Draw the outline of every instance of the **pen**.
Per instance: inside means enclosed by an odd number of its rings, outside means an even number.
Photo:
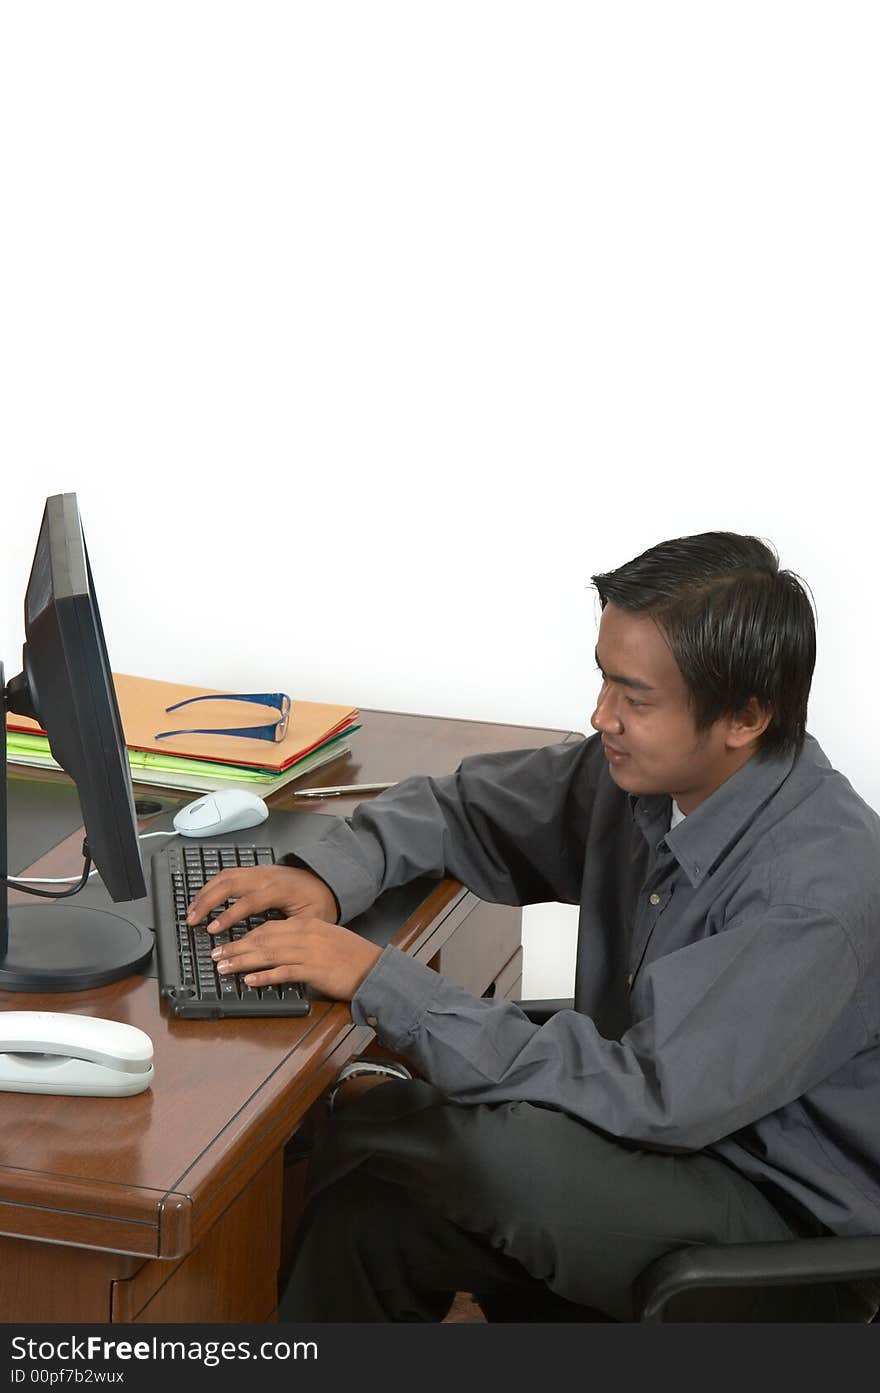
[[[395,782],[390,782],[361,784],[345,786],[337,786],[299,790],[292,790],[294,796],[303,798],[316,797],[330,797],[348,794],[358,794],[384,790],[395,786]]]

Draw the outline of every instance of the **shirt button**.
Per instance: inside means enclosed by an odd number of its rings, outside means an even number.
[[[655,905],[660,904],[660,896],[655,892],[650,895],[649,900],[650,904]]]
[[[378,1024],[377,1017],[374,1015],[368,1015],[366,1018],[366,1024],[372,1028],[376,1028]]]

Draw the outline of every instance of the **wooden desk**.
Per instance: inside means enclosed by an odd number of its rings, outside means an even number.
[[[284,1145],[344,1062],[370,1046],[374,1033],[353,1023],[347,1005],[319,1001],[305,1020],[177,1021],[159,1001],[155,979],[137,976],[90,992],[53,995],[0,993],[0,1009],[67,1010],[117,1019],[145,1029],[155,1043],[155,1083],[145,1094],[113,1100],[0,1093],[0,1320],[7,1322],[263,1322],[274,1318],[283,1223]],[[394,941],[475,993],[515,996],[520,989],[520,910],[484,904],[454,881],[436,883]],[[581,737],[565,732],[366,711],[351,756],[312,775],[311,784],[368,782],[450,772],[467,753],[542,745]],[[79,868],[80,829],[28,869],[31,874],[64,874]],[[352,799],[298,801],[288,789],[277,806],[346,814],[355,806]],[[136,793],[149,801],[156,791],[142,787]]]

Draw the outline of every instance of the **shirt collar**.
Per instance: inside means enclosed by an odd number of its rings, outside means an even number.
[[[700,884],[759,811],[773,796],[792,770],[796,757],[790,753],[778,756],[753,757],[700,804],[673,830],[668,831],[671,808],[670,795],[630,796],[631,810],[647,838],[658,832],[678,861],[694,888]],[[808,736],[811,746],[816,743]]]

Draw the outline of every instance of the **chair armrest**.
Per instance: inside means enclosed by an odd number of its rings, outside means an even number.
[[[691,1246],[662,1256],[647,1267],[635,1283],[633,1293],[637,1321],[658,1321],[667,1302],[680,1292],[698,1287],[786,1286],[856,1280],[880,1276],[880,1236],[846,1238],[825,1237],[744,1244]]]
[[[515,1002],[533,1022],[539,1025],[545,1024],[556,1012],[566,1009],[572,1009],[574,1004],[573,999],[544,999],[519,1001]]]

